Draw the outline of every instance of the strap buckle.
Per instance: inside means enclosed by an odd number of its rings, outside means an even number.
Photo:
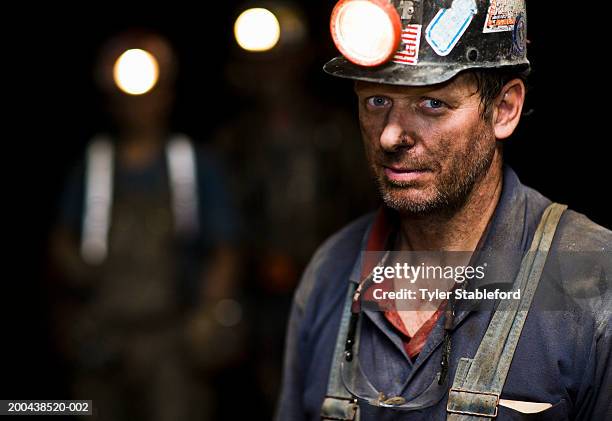
[[[478,416],[486,418],[493,418],[497,417],[500,397],[500,393],[478,391],[459,388],[451,388],[449,391],[449,397],[447,407],[447,412],[452,413],[466,415]]]
[[[353,421],[357,420],[358,405],[357,400],[358,399],[333,396],[327,396],[325,398],[322,406],[321,415],[321,420],[338,421]]]

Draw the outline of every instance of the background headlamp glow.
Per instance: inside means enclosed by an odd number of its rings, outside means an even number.
[[[389,60],[399,47],[401,32],[401,23],[399,15],[393,5],[388,0],[341,0],[334,7],[330,23],[330,28],[335,45],[346,58],[356,64],[364,66],[377,66]]]
[[[272,49],[277,43],[280,37],[280,27],[278,19],[273,13],[266,9],[262,8],[253,8],[242,12],[236,20],[234,26],[234,32],[235,38],[240,47],[248,51],[261,52]]]
[[[141,95],[151,90],[158,81],[159,71],[158,63],[154,56],[142,49],[131,49],[124,52],[117,60],[114,66],[113,74],[116,85],[124,92],[133,95]]]

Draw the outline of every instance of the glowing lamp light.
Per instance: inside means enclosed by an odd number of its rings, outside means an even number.
[[[131,49],[124,52],[117,60],[114,65],[113,74],[116,85],[124,92],[133,95],[141,95],[146,93],[152,89],[158,81],[159,73],[159,68],[158,63],[154,56],[145,50],[139,49]]]
[[[330,24],[331,33],[336,46],[347,59],[356,64],[363,66],[376,66],[384,63],[390,59],[398,49],[401,35],[401,20],[396,10],[388,0],[342,0],[337,3],[332,12]]]
[[[262,8],[253,8],[242,12],[236,20],[234,26],[234,32],[235,38],[239,46],[247,51],[258,52],[266,51],[271,49],[278,43],[280,36],[280,27],[278,19],[273,13],[266,9]]]

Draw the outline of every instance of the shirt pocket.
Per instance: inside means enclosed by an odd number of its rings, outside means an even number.
[[[558,421],[569,421],[569,417],[567,409],[567,405],[565,399],[563,399],[554,404],[549,408],[543,411],[535,413],[525,413],[503,406],[498,406],[498,415],[496,419],[500,421]]]

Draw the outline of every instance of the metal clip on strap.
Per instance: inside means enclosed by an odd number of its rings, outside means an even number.
[[[321,415],[321,420],[346,421],[356,421],[357,418],[358,406],[357,402],[351,398],[347,398],[330,396],[326,396],[323,403]]]
[[[498,393],[482,392],[455,388],[451,388],[449,394],[449,403],[446,410],[451,413],[470,415],[481,417],[496,418],[500,396]]]

